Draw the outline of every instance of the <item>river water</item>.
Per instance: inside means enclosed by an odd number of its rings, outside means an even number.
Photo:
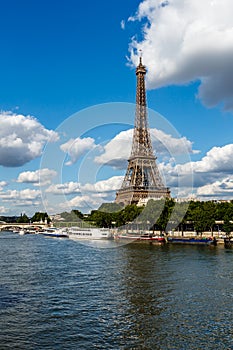
[[[108,349],[164,349],[233,349],[233,330],[232,326],[233,314],[233,251],[223,247],[173,246],[155,246],[136,244],[115,247],[114,242],[105,242],[105,249],[82,244],[68,239],[56,239],[35,235],[20,236],[13,233],[1,232],[0,240],[0,349],[73,349],[77,350]]]

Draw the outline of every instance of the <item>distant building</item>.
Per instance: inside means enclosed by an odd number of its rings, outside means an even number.
[[[174,198],[174,201],[178,203],[188,202],[192,201],[195,202],[200,201],[199,199],[194,196],[190,195],[192,196],[180,198]]]
[[[51,222],[52,221],[64,221],[64,220],[61,216],[60,214],[56,214],[54,215],[50,215]]]

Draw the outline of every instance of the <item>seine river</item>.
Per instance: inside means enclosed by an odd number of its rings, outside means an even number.
[[[35,235],[20,236],[13,233],[1,232],[0,238],[0,349],[63,349],[86,350],[99,349],[180,349],[233,349],[233,251],[222,247],[174,246],[154,246],[134,244],[110,248],[115,242],[105,242],[106,249],[88,246],[68,239],[56,239]]]

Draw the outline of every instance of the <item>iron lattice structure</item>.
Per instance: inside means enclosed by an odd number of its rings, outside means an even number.
[[[149,198],[154,199],[158,199],[166,197],[170,198],[170,192],[169,188],[165,187],[159,172],[156,162],[156,158],[153,152],[151,140],[148,123],[146,98],[145,81],[146,69],[142,62],[141,58],[136,70],[137,81],[136,100],[135,122],[133,138],[131,154],[128,160],[128,165],[124,179],[120,190],[116,194],[116,203],[123,203],[126,205],[139,202],[141,200]]]

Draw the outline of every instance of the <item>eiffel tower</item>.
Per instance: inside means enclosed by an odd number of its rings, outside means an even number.
[[[164,186],[156,162],[156,158],[153,152],[150,134],[149,130],[147,114],[146,97],[145,82],[146,68],[142,63],[142,58],[140,57],[139,64],[136,69],[137,82],[136,99],[136,103],[135,122],[133,138],[131,154],[128,160],[128,165],[124,179],[121,187],[116,194],[115,203],[123,203],[124,205],[133,204],[145,199],[151,199],[170,198],[170,190]]]

